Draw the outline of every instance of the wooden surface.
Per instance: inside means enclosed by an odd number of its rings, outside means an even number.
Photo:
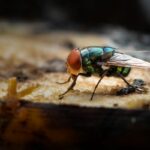
[[[150,112],[147,110],[132,110],[97,108],[90,108],[73,106],[61,105],[48,104],[36,103],[22,102],[21,106],[13,111],[7,108],[3,105],[1,106],[0,117],[0,147],[4,149],[33,149],[31,148],[42,149],[46,148],[53,149],[76,149],[91,148],[96,147],[98,150],[102,147],[117,148],[142,148],[150,147],[149,143],[150,135]]]
[[[98,88],[94,97],[93,101],[89,101],[91,94],[98,79],[97,77],[85,78],[80,77],[74,90],[67,94],[62,101],[58,101],[58,96],[66,90],[70,83],[65,85],[60,85],[56,84],[56,81],[63,82],[69,77],[65,72],[65,61],[70,50],[75,47],[82,47],[96,45],[107,45],[115,47],[119,47],[111,38],[111,36],[91,33],[64,31],[51,31],[36,33],[35,25],[10,25],[12,24],[0,25],[5,27],[0,37],[0,112],[0,150],[17,149],[23,150],[30,149],[42,150],[45,149],[71,149],[75,150],[91,148],[92,149],[101,149],[102,147],[117,148],[139,148],[141,149],[149,147],[150,131],[150,113],[149,109],[150,103],[150,85],[149,70],[145,69],[141,70],[133,69],[131,73],[126,79],[131,83],[135,78],[143,79],[146,83],[145,88],[147,92],[140,94],[135,93],[124,96],[116,96],[116,91],[125,86],[124,82],[119,79],[111,77],[110,78],[106,77]],[[133,45],[129,46],[122,46],[122,48],[133,49]],[[12,77],[16,77],[17,81],[12,79]],[[143,57],[148,56],[143,53]],[[21,102],[17,100],[21,98]]]

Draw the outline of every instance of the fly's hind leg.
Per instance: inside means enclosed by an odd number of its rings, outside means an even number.
[[[125,88],[120,89],[122,90],[117,91],[117,95],[125,95],[136,92],[138,93],[142,93],[143,91],[143,87],[141,87],[145,84],[143,80],[137,79],[136,78],[132,84],[130,84],[124,77],[124,76],[118,73],[118,76],[122,78],[123,81],[124,79],[124,81],[127,85],[127,87]]]

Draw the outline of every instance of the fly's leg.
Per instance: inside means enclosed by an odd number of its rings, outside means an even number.
[[[67,90],[67,92],[66,90],[63,94],[59,95],[59,99],[62,99],[65,94],[69,92],[69,91],[73,89],[73,88],[76,84],[77,79],[79,75],[86,77],[90,77],[91,75],[91,73],[81,73],[76,76],[73,76],[73,75],[69,77],[67,81],[63,83],[58,83],[60,84],[64,84],[70,81],[72,77],[73,81],[72,84],[71,84]]]
[[[59,82],[55,82],[58,84],[65,84],[69,82],[70,82],[70,81],[72,77],[70,76],[67,80],[67,81],[61,83]]]
[[[118,73],[117,74],[120,78],[121,76],[121,79],[128,85],[126,86],[131,86],[133,85],[129,85],[131,84],[126,80],[122,74]]]
[[[59,95],[59,99],[62,99],[64,95],[68,93],[69,91],[73,89],[73,88],[76,84],[76,83],[78,76],[73,76],[73,82],[72,83],[67,90],[63,93]]]
[[[128,87],[124,88],[123,88],[117,92],[117,95],[126,95],[131,93],[136,92],[140,93],[144,91],[143,90],[141,87],[144,85],[144,81],[142,80],[134,80],[133,84],[132,85],[129,83],[128,82],[124,77],[123,75],[122,77],[122,75],[118,73],[119,77],[121,77],[125,83],[126,83]]]
[[[107,73],[108,71],[109,70],[105,70],[102,74],[101,77],[97,83],[91,96],[90,100],[92,100],[96,90],[101,81]]]
[[[121,77],[122,80],[126,83],[128,87],[126,88],[122,88],[121,90],[117,92],[117,95],[126,95],[130,93],[132,93],[136,91],[136,88],[127,81],[122,74],[118,73],[116,74],[120,77]]]
[[[80,73],[78,76],[80,75],[86,77],[90,77],[91,75],[91,73]],[[72,77],[71,75],[67,80],[67,81],[61,83],[59,82],[55,82],[58,84],[65,84],[69,82],[70,82],[70,81]]]

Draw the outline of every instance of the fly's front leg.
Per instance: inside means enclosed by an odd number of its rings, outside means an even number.
[[[68,93],[69,91],[73,89],[73,88],[76,84],[76,83],[78,76],[90,77],[91,75],[91,73],[81,73],[76,76],[73,75],[69,77],[69,79],[65,82],[64,82],[65,84],[68,80],[69,82],[72,77],[73,81],[71,85],[69,87],[63,94],[59,95],[59,99],[62,99],[64,95]],[[63,84],[62,82],[61,84]]]
[[[73,88],[76,84],[76,83],[78,76],[79,75],[75,76],[71,76],[73,80],[73,81],[67,90],[63,93],[59,95],[59,99],[62,99],[64,95],[68,93],[69,91],[73,89]]]
[[[78,73],[78,77],[80,75],[86,77],[91,77],[91,73],[80,73],[79,75]],[[70,82],[70,81],[72,77],[71,75],[67,80],[68,81],[62,82],[55,82],[58,84],[65,84],[69,82]]]
[[[67,81],[61,83],[59,82],[55,82],[58,84],[65,84],[69,82],[70,82],[70,81],[72,77],[70,76],[67,80]]]

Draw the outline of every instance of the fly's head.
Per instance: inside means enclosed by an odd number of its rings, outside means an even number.
[[[66,64],[67,66],[67,71],[70,75],[71,74],[72,77],[76,76],[81,72],[82,68],[82,61],[80,52],[78,48],[76,48],[72,50],[68,56]]]

